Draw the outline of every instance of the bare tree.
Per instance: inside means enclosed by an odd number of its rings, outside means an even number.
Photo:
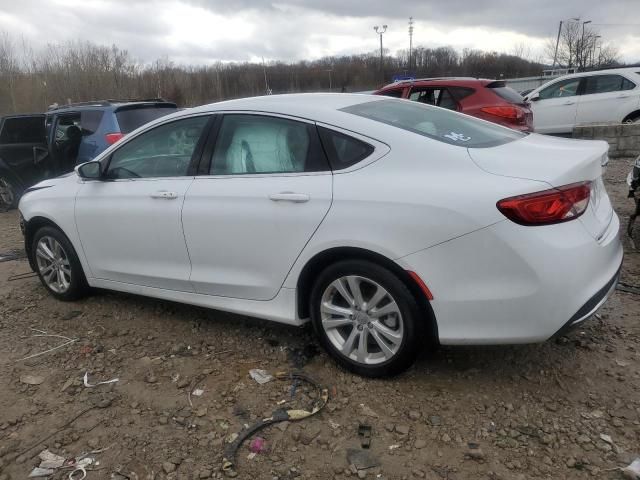
[[[596,67],[616,65],[618,63],[619,53],[617,48],[610,44],[603,44],[602,37],[597,30],[580,22],[569,21],[563,24],[557,50],[557,64],[562,67],[577,67],[582,70]],[[556,48],[556,38],[548,38],[545,48],[545,53],[549,60],[555,58]]]

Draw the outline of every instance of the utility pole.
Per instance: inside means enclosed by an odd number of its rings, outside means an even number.
[[[559,26],[558,31],[556,44],[554,56],[552,67],[552,69],[555,68],[556,63],[557,59],[559,43],[562,27],[563,23],[562,19],[559,23]]]
[[[596,35],[593,40],[593,43],[591,44],[590,53],[590,60],[591,66],[595,66],[595,53],[596,47],[598,43],[598,39],[601,39],[601,35]]]
[[[267,79],[266,69],[264,59],[264,57],[262,57],[263,70],[265,85],[265,93],[266,95],[270,95],[272,94],[272,90],[269,87]]]
[[[382,25],[382,27],[376,26],[374,26],[374,31],[379,35],[380,41],[380,70],[383,83],[384,81],[383,58],[383,35],[386,31],[387,29],[387,25]]]
[[[581,69],[584,70],[585,66],[585,51],[584,44],[585,24],[586,24],[593,22],[590,20],[586,21],[582,21],[582,33],[580,45],[580,61]]]
[[[412,44],[413,28],[414,22],[412,17],[409,17],[409,23],[408,21],[409,27],[408,29],[409,33],[409,51],[408,64],[408,68],[409,74],[411,74],[412,62]]]

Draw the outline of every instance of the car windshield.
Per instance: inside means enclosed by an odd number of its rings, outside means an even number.
[[[440,108],[404,100],[381,100],[357,104],[341,109],[342,111],[370,119],[440,141],[448,144],[471,148],[484,148],[496,146],[511,142],[524,137],[523,133]]]
[[[166,104],[162,104],[157,106],[149,105],[134,107],[127,107],[118,109],[115,114],[120,128],[120,131],[125,134],[129,133],[141,126],[151,121],[166,115],[176,112],[178,108]]]

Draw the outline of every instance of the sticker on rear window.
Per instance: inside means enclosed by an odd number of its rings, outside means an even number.
[[[454,132],[453,131],[448,134],[444,135],[444,137],[448,138],[454,141],[459,141],[466,142],[472,139],[470,137],[463,134]]]

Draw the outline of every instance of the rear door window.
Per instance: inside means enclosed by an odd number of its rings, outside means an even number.
[[[249,114],[229,114],[224,116],[216,142],[209,174],[216,175],[266,174],[328,171],[329,167],[318,138],[318,134],[314,125],[284,118]]]
[[[0,144],[14,144],[37,143],[45,143],[45,123],[43,114],[35,116],[30,116],[6,118],[2,124],[2,130],[0,133]]]
[[[374,147],[364,142],[339,132],[319,126],[318,129],[322,143],[330,163],[332,170],[341,170],[349,167],[361,161],[373,153]]]
[[[483,148],[497,146],[523,138],[525,134],[504,127],[481,121],[469,116],[451,112],[415,102],[408,102],[393,100],[379,100],[354,105],[341,109],[341,111],[363,117],[440,141],[448,144],[471,148]]]
[[[456,110],[458,106],[456,101],[448,88],[440,87],[431,87],[427,88],[421,87],[412,89],[408,99],[421,103],[422,103],[452,110]]]
[[[584,95],[593,94],[607,93],[631,89],[635,88],[635,84],[634,84],[626,78],[619,75],[597,75],[584,78],[585,80]]]
[[[121,107],[115,111],[116,118],[122,134],[126,134],[131,132],[143,125],[151,121],[166,115],[176,112],[177,108],[175,105],[167,104],[152,105],[131,106]]]

